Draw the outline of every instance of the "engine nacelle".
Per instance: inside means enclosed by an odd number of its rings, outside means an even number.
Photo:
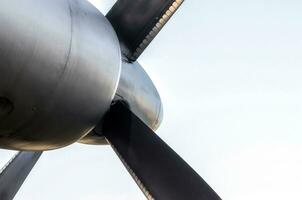
[[[80,0],[45,0],[41,1],[33,0],[1,0],[0,5],[0,130],[0,148],[23,150],[43,150],[59,148],[75,142],[91,131],[102,118],[109,108],[115,93],[120,74],[121,64],[121,53],[119,44],[116,34],[108,21],[96,8],[86,1]]]

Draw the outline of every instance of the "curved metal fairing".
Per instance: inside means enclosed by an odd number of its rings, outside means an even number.
[[[0,7],[0,141],[0,147],[19,150],[44,150],[62,147],[75,142],[93,129],[109,108],[117,87],[121,65],[121,51],[116,33],[106,18],[89,2],[81,0],[45,0],[41,1],[31,0],[0,0]]]

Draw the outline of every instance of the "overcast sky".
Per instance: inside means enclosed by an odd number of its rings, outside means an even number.
[[[157,133],[201,175],[224,200],[265,200],[269,199],[280,200],[288,199],[295,200],[302,199],[302,40],[302,0],[208,0],[187,0],[178,12],[144,53],[139,60],[154,81],[161,95],[164,106],[164,121]],[[44,153],[17,196],[15,200],[64,200],[68,199],[83,200],[123,200],[144,199],[144,197],[117,157],[108,146],[88,146],[76,144],[63,149]],[[112,4],[112,0],[93,0],[102,12],[106,12]],[[0,164],[4,164],[14,152],[0,150]]]

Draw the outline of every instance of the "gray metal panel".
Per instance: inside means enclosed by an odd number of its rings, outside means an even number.
[[[71,144],[89,132],[98,122],[109,108],[115,93],[120,75],[121,61],[121,53],[118,39],[114,30],[108,20],[92,5],[88,1],[78,0],[45,0],[41,1],[33,0],[0,0],[0,7],[0,141],[0,147],[21,150],[42,150],[58,148]]]
[[[118,35],[123,48],[122,49],[125,56],[131,61],[136,60],[155,37],[170,18],[173,15],[183,2],[183,0],[118,0],[117,2],[109,12],[106,16],[112,24]]]

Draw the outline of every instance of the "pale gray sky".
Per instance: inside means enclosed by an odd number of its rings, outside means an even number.
[[[265,200],[302,199],[302,70],[302,2],[298,0],[231,0],[227,1],[217,0],[206,1],[202,0],[187,0],[174,17],[140,58],[141,63],[154,81],[161,95],[164,105],[164,121],[157,133],[200,174],[224,200]],[[67,199],[84,200],[122,200],[145,199],[117,157],[108,146],[88,146],[76,144],[63,149],[45,153],[32,172],[15,200],[63,200]],[[93,2],[104,12],[109,9],[113,1],[109,0],[94,0]],[[1,165],[10,158],[12,152],[0,150]]]

